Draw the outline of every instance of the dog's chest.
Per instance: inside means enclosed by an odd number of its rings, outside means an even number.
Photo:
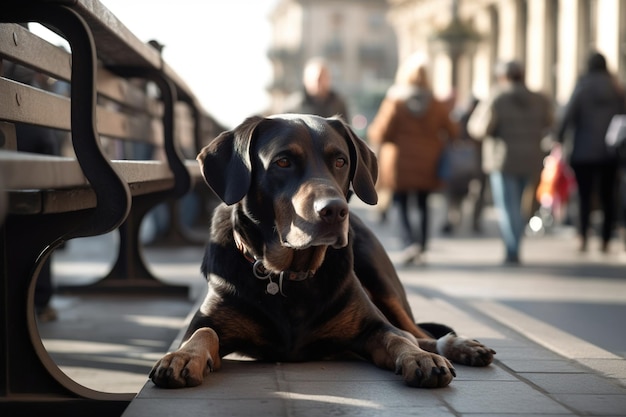
[[[288,296],[263,294],[248,312],[257,324],[261,336],[254,345],[248,341],[237,349],[262,359],[281,361],[294,361],[326,357],[344,350],[342,333],[336,334],[328,329],[327,324],[332,321],[333,309],[337,306],[327,304],[319,301],[319,293],[305,284],[301,286],[297,291],[292,288]],[[285,292],[291,286],[285,286]]]
[[[260,358],[278,361],[296,361],[325,358],[344,351],[344,344],[340,335],[330,338],[324,326],[315,323],[315,317],[301,309],[293,309],[291,317],[276,320],[272,329],[267,332],[266,344],[256,347],[261,350]]]

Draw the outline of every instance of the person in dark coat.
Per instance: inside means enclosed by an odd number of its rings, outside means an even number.
[[[587,70],[579,79],[566,107],[557,132],[557,141],[563,142],[568,130],[572,130],[573,140],[569,162],[574,172],[578,186],[579,212],[578,231],[581,251],[587,251],[590,216],[592,208],[592,196],[597,192],[599,196],[603,215],[603,223],[601,233],[601,250],[607,253],[615,219],[616,195],[615,191],[618,168],[618,161],[614,154],[609,151],[605,141],[605,136],[612,117],[625,111],[624,92],[607,68],[606,60],[602,54],[594,52],[588,57]]]

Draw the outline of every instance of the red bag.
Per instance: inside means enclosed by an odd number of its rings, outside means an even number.
[[[562,150],[560,146],[555,146],[544,160],[544,167],[541,173],[541,179],[536,191],[536,198],[543,207],[549,207],[558,206],[567,202],[576,185],[575,177],[571,169],[564,161],[562,155]]]

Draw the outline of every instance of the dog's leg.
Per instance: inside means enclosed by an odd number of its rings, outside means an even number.
[[[444,357],[434,353],[427,352],[421,349],[409,334],[393,328],[387,328],[373,334],[369,339],[366,346],[372,360],[377,366],[393,370],[398,374],[402,374],[405,383],[410,386],[424,388],[437,388],[447,386],[456,375],[453,365]]]
[[[213,329],[207,327],[196,330],[192,335],[177,351],[167,354],[155,364],[151,371],[149,376],[156,385],[165,388],[176,388],[196,386],[202,383],[205,374],[219,369],[221,365],[221,360],[219,354],[219,339],[216,333]]]
[[[437,353],[447,358],[456,363],[471,366],[486,366],[493,362],[493,356],[496,352],[476,340],[459,337],[452,332],[438,339],[418,339],[419,347],[429,352]]]

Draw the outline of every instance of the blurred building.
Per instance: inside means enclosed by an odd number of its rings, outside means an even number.
[[[400,60],[416,51],[426,52],[431,58],[434,87],[438,95],[445,96],[455,90],[461,103],[472,93],[479,97],[486,97],[492,83],[492,70],[496,61],[516,58],[526,62],[527,84],[532,88],[543,91],[553,97],[557,103],[564,104],[571,94],[577,78],[584,69],[586,57],[591,50],[597,50],[605,55],[609,66],[623,84],[626,79],[626,1],[622,0],[387,0],[390,6],[389,19],[397,34]]]
[[[393,80],[397,66],[397,44],[394,32],[387,20],[388,4],[386,0],[279,0],[270,18],[272,29],[272,44],[268,53],[273,69],[273,83],[267,88],[271,97],[270,112],[274,113],[281,112],[286,98],[294,92],[302,88],[302,76],[303,66],[310,57],[323,56],[330,62],[333,80],[333,87],[346,98],[355,127],[364,127],[364,115],[368,120],[374,114],[386,90]]]

